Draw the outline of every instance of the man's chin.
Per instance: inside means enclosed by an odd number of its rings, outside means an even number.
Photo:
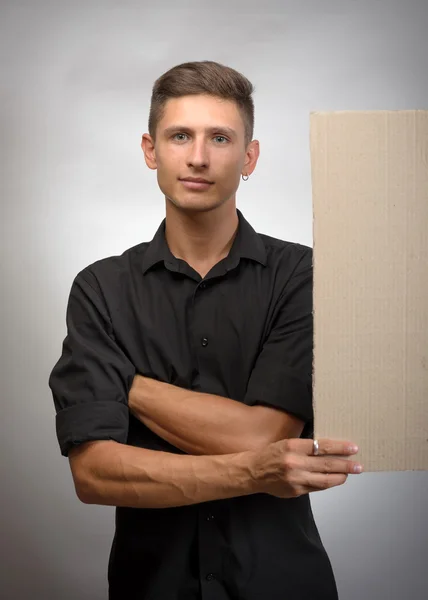
[[[166,201],[173,205],[177,209],[184,212],[195,213],[200,213],[209,212],[216,209],[224,203],[224,201],[218,200],[211,198],[203,198],[202,195],[200,197],[186,198],[174,198],[166,196]]]

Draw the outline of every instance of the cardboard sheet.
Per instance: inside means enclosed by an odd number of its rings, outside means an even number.
[[[311,113],[311,154],[314,222],[314,384],[315,436],[355,441],[361,449],[356,458],[370,471],[428,470],[428,111],[376,111]]]

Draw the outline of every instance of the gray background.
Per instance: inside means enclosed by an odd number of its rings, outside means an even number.
[[[256,84],[256,137],[261,143],[261,157],[255,173],[238,192],[238,206],[257,230],[284,239],[312,244],[312,228],[308,115],[311,110],[428,108],[428,0],[230,2],[125,2],[111,0],[103,2],[0,2],[1,111],[1,218],[2,228],[1,361],[2,407],[1,430],[1,597],[10,600],[100,600],[106,597],[106,569],[113,529],[113,508],[81,505],[75,495],[67,460],[60,456],[55,435],[53,404],[47,384],[49,372],[59,356],[65,331],[65,307],[72,280],[80,269],[99,258],[116,254],[141,241],[151,239],[164,214],[164,200],[156,184],[156,175],[146,167],[138,143],[146,129],[151,88],[156,77],[180,61],[210,59],[234,66]],[[350,479],[345,486],[312,496],[316,520],[335,569],[341,600],[427,599],[427,536],[428,473],[371,473]]]

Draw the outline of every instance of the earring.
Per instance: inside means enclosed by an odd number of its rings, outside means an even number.
[[[247,173],[244,177],[244,175],[241,175],[243,181],[247,181],[249,179],[249,175]]]

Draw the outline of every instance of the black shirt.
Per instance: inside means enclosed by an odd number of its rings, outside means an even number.
[[[67,456],[71,447],[88,440],[112,439],[124,444],[181,454],[185,453],[157,436],[130,413],[126,401],[135,373],[193,390],[220,395],[251,405],[260,404],[278,408],[304,419],[306,425],[302,436],[312,436],[312,249],[256,233],[238,210],[239,229],[228,256],[215,265],[203,279],[184,261],[174,257],[166,244],[164,219],[151,243],[141,243],[119,255],[100,260],[82,270],[73,281],[67,309],[67,333],[61,356],[48,379],[55,401],[57,434],[62,454]],[[116,528],[108,569],[110,600],[336,600],[338,596],[331,566],[315,525],[308,495],[286,500],[262,493],[186,506],[157,509],[116,508]]]

